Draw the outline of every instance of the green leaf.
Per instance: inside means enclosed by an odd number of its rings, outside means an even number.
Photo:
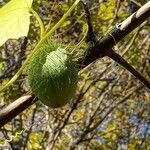
[[[30,21],[30,17],[29,8],[31,8],[31,7],[33,0],[12,0],[9,2],[4,6],[0,9],[0,46],[4,44],[8,39],[17,39],[22,36],[27,36],[29,28]]]

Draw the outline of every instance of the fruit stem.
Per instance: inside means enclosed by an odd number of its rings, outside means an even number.
[[[46,34],[44,38],[46,39],[46,38],[51,36],[53,33],[54,32],[61,26],[65,19],[66,19],[76,6],[81,0],[76,0],[74,3],[69,9],[62,17],[54,26],[55,27],[51,27],[53,28]]]

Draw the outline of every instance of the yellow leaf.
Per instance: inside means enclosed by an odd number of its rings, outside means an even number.
[[[32,3],[33,0],[12,0],[9,2],[4,6],[0,9],[0,46],[5,43],[8,39],[17,39],[22,36],[27,36],[29,28],[30,20],[29,7],[31,7]]]

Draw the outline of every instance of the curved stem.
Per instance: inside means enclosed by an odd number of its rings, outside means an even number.
[[[35,11],[31,8],[28,9],[33,13],[33,14],[36,18],[39,24],[40,28],[40,39],[44,36],[45,28],[44,30],[44,25],[40,17],[37,13],[36,11]]]
[[[66,47],[72,48],[76,48],[76,49],[82,44],[88,33],[89,27],[88,29],[88,24],[84,23],[86,24],[83,24],[82,32],[83,36],[80,41],[76,44],[71,46],[70,45]]]

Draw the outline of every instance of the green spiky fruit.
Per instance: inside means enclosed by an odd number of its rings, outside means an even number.
[[[40,48],[32,57],[29,64],[28,73],[28,78],[29,84],[33,93],[46,105],[54,108],[63,106],[64,105],[72,98],[75,92],[77,81],[77,70],[74,62],[70,54],[67,54],[67,51],[63,48],[61,48],[56,44],[49,42],[48,43],[44,43]]]

